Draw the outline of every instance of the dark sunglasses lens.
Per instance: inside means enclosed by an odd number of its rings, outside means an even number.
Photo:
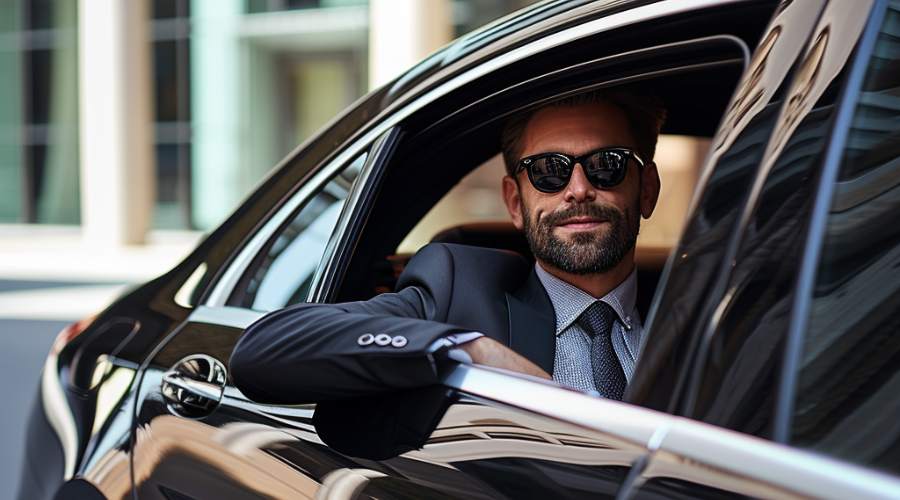
[[[615,186],[622,182],[625,176],[628,156],[620,151],[600,151],[586,158],[584,167],[587,178],[594,186],[607,188]]]
[[[535,159],[529,166],[529,171],[531,180],[534,186],[539,190],[546,192],[556,192],[564,188],[568,181],[571,174],[571,166],[567,160],[561,157],[551,156]]]

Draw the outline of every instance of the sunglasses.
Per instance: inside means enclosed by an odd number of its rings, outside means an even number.
[[[640,168],[644,167],[644,162],[633,150],[622,147],[604,147],[577,157],[560,153],[543,153],[526,157],[518,161],[515,171],[517,175],[522,169],[527,170],[530,182],[538,190],[545,193],[556,193],[564,189],[569,182],[576,164],[581,164],[587,179],[597,189],[608,189],[616,186],[624,180],[627,170],[628,160],[633,158]]]

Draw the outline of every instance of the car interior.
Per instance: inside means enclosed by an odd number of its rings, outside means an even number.
[[[451,120],[436,124],[416,134],[408,132],[419,128],[412,123],[403,128],[398,147],[383,178],[380,189],[344,277],[337,301],[364,300],[382,292],[393,290],[397,278],[415,249],[398,249],[403,241],[428,212],[468,174],[492,163],[497,171],[500,137],[505,118],[522,109],[579,92],[586,92],[606,85],[602,82],[574,88],[566,93],[549,89],[543,98],[526,101],[512,99],[475,106]],[[705,138],[712,136],[743,68],[743,59],[728,56],[725,60],[695,69],[687,69],[626,84],[643,94],[652,93],[663,101],[667,109],[667,119],[661,134]],[[514,251],[533,261],[525,237],[506,219],[489,221],[459,220],[435,232],[430,238],[431,242],[463,244]],[[639,284],[638,308],[645,318],[671,247],[639,247],[636,252]],[[484,189],[479,195],[501,198],[498,176],[493,194]]]

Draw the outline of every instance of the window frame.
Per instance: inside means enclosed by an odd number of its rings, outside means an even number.
[[[403,96],[362,127],[351,144],[329,161],[328,166],[319,168],[286,203],[299,205],[311,191],[311,185],[317,185],[330,175],[336,164],[344,164],[357,156],[367,146],[418,111],[445,96],[480,79],[537,54],[606,32],[680,14],[692,12],[699,13],[728,4],[745,5],[751,3],[746,0],[693,0],[687,3],[682,0],[665,0],[661,2],[612,13],[596,19],[590,19],[517,47],[497,57],[477,64],[430,87],[424,88],[420,85],[406,92],[407,97]],[[269,237],[289,214],[284,213],[282,208],[276,208],[274,214],[250,237],[235,250],[205,289],[198,304],[210,307],[225,306],[243,272]],[[311,289],[317,290],[314,297],[320,298],[332,294],[332,290],[321,290],[315,281]],[[302,147],[287,157],[286,162],[293,161],[297,155],[303,153]],[[746,46],[741,38],[733,37],[737,41]]]
[[[334,230],[326,246],[321,265],[317,269],[312,281],[307,301],[312,302],[325,302],[332,298],[340,281],[347,270],[357,240],[365,224],[380,187],[382,179],[399,139],[402,134],[400,125],[387,130],[372,146],[367,159],[343,207]]]
[[[339,223],[341,214],[348,201],[357,189],[357,182],[371,155],[371,150],[362,153],[348,163],[338,168],[326,181],[310,192],[289,216],[275,230],[262,245],[248,264],[233,287],[225,305],[229,307],[247,308],[255,310],[270,312],[274,309],[256,309],[252,306],[243,304],[247,296],[246,288],[251,274],[255,273],[268,258],[266,254],[275,246],[278,239],[284,232],[310,205],[318,196],[331,191],[332,184],[363,157],[362,165],[359,166],[360,171],[347,187],[346,195],[343,199],[337,200],[341,205],[325,244],[321,247],[322,251],[311,276],[313,281],[320,270],[328,255],[328,242],[332,237]],[[310,296],[309,290],[303,297],[303,301],[308,301]],[[298,237],[313,226],[311,224],[302,230]],[[268,276],[271,269],[267,267],[264,276]],[[279,258],[275,257],[269,264],[274,264]],[[290,302],[276,308],[289,307]],[[265,279],[259,282],[261,286]],[[323,215],[319,214],[317,218]]]
[[[477,126],[507,118],[510,114],[557,99],[584,92],[691,72],[719,68],[740,67],[745,70],[750,61],[750,51],[743,39],[724,32],[718,35],[702,36],[626,51],[612,55],[588,60],[566,68],[552,70],[530,80],[513,82],[500,91],[485,95],[480,95],[464,110],[481,109],[518,92],[526,87],[558,81],[560,74],[570,69],[591,66],[602,68],[613,68],[620,64],[632,63],[636,60],[646,60],[652,62],[623,76],[594,80],[576,87],[562,89],[549,96],[530,99],[526,102],[518,98],[518,104],[507,112],[486,119]],[[375,182],[368,182],[364,208],[357,207],[359,200],[354,199],[345,206],[345,210],[352,213],[350,219],[355,221],[352,229],[340,224],[341,231],[334,234],[340,262],[328,262],[323,274],[324,280],[316,280],[313,285],[316,289],[312,300],[317,302],[333,300],[341,291],[342,277],[352,265],[352,253],[364,232],[364,223],[377,203],[374,196],[380,188],[378,182],[388,166],[389,156],[384,156],[374,161],[380,162]],[[660,67],[654,57],[680,51],[688,52],[699,48],[716,54],[704,62],[692,62],[672,67]],[[454,109],[426,127],[421,133],[429,132],[452,121],[463,122],[459,117],[463,111]],[[412,133],[397,133],[396,137],[382,136],[392,155],[398,147],[397,143],[407,135],[414,137]],[[466,129],[460,125],[450,127],[455,132],[448,137],[448,142],[457,139],[459,130]],[[408,121],[402,121],[396,126],[402,130],[414,130],[412,126],[407,127]],[[361,176],[369,176],[373,174],[364,172]]]
[[[247,270],[278,233],[280,229],[302,210],[310,199],[318,193],[337,175],[357,158],[368,150],[368,156],[359,177],[375,159],[377,152],[372,150],[370,144],[363,138],[345,149],[333,159],[317,169],[298,189],[284,200],[247,240],[239,249],[216,279],[209,287],[209,291],[200,305],[207,307],[229,307],[229,301]],[[357,178],[347,199],[348,202],[362,184]],[[328,247],[319,262],[328,262]],[[346,200],[342,212],[346,209]],[[315,281],[311,289],[315,288]]]

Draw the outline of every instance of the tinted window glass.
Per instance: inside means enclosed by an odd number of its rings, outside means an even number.
[[[785,96],[792,68],[814,26],[818,5],[783,3],[762,39],[727,111],[713,144],[710,162],[714,167],[705,180],[696,209],[690,214],[655,313],[648,325],[651,340],[642,351],[640,365],[630,386],[628,399],[645,406],[665,410],[678,392],[677,375],[688,364],[698,337],[709,322],[722,291],[717,287],[728,243],[734,232],[738,216],[743,208]],[[791,30],[783,30],[783,24],[791,24]]]
[[[848,5],[839,3],[828,5],[798,68],[770,142],[771,160],[764,160],[765,177],[742,235],[723,298],[716,306],[710,329],[711,336],[698,355],[700,369],[694,374],[699,383],[693,416],[707,422],[764,437],[771,437],[778,377],[782,362],[784,341],[788,330],[798,269],[806,239],[808,221],[814,201],[823,154],[830,138],[836,105],[853,48],[853,43],[836,43],[834,32],[840,31],[844,42],[853,42],[865,26],[867,11],[858,9],[853,13]]]
[[[263,249],[243,277],[229,304],[261,311],[270,311],[305,300],[314,276],[352,185],[365,162],[367,153],[359,157],[308,200],[302,208],[276,234]]]
[[[896,472],[900,470],[900,345],[900,226],[897,222],[900,215],[900,43],[900,2],[891,2],[877,41],[855,112],[831,206],[812,300],[807,332],[799,365],[797,392],[793,418],[792,440],[802,446],[813,448],[851,460],[874,465]]]

